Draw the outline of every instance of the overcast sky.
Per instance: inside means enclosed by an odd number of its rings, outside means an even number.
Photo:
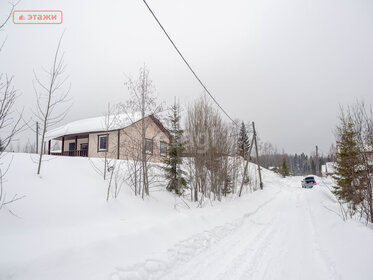
[[[339,105],[347,105],[359,98],[373,104],[373,2],[369,0],[224,0],[147,0],[169,33],[211,92],[233,118],[256,122],[259,135],[263,141],[270,142],[290,153],[311,152],[317,144],[325,155],[334,139],[333,130],[336,124]],[[18,10],[43,9],[62,10],[64,20],[62,25],[15,25],[10,21],[0,36],[2,40],[7,36],[7,42],[0,56],[0,71],[14,75],[14,85],[22,94],[17,105],[24,108],[29,116],[35,101],[32,85],[33,70],[38,72],[51,66],[54,52],[60,35],[66,30],[62,45],[72,88],[70,93],[75,103],[64,123],[83,118],[102,115],[108,102],[112,104],[128,99],[128,92],[123,84],[127,74],[137,75],[139,69],[144,63],[148,66],[160,100],[170,104],[176,95],[184,105],[200,96],[204,92],[164,35],[141,0],[110,1],[42,0],[22,0],[17,7]],[[0,17],[4,19],[9,7],[8,0],[0,0]]]

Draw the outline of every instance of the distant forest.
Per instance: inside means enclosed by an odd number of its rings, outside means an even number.
[[[306,155],[303,153],[299,154],[288,154],[283,151],[279,152],[276,147],[269,143],[261,144],[260,155],[259,157],[260,165],[266,168],[271,169],[278,169],[282,166],[283,159],[285,159],[290,171],[290,175],[298,176],[312,174],[321,175],[321,166],[327,162],[335,161],[335,149],[334,145],[331,146],[328,155],[320,155],[316,156],[315,152],[310,155]]]

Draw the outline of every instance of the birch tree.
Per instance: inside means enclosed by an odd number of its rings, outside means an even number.
[[[34,114],[42,125],[41,130],[41,146],[39,156],[37,174],[41,173],[42,160],[45,147],[45,136],[50,127],[57,124],[63,120],[67,114],[70,107],[68,104],[70,100],[68,97],[70,89],[70,85],[66,86],[66,83],[68,78],[65,74],[66,66],[64,62],[64,55],[60,53],[60,48],[63,36],[63,34],[59,39],[57,48],[55,52],[52,66],[49,71],[46,71],[46,76],[44,80],[40,79],[36,73],[34,73],[35,80],[33,84],[36,97],[37,108]]]
[[[13,84],[13,77],[5,73],[0,73],[0,158],[2,153],[7,150],[15,136],[21,131],[24,126],[21,123],[22,118],[22,114],[16,113],[15,110],[15,105],[18,95],[16,90]],[[10,3],[10,9],[6,17],[0,24],[0,33],[4,28],[8,22],[17,4]],[[7,39],[3,39],[5,40],[0,41],[0,56],[2,53],[3,49]]]
[[[158,104],[153,83],[149,76],[149,69],[145,66],[140,69],[138,78],[135,80],[129,77],[128,78],[125,84],[130,94],[129,100],[122,104],[122,111],[133,124],[139,117],[140,121],[133,126],[133,133],[125,135],[127,140],[124,149],[128,149],[126,154],[130,155],[128,159],[129,169],[130,174],[129,177],[132,183],[134,184],[135,194],[140,194],[143,198],[149,195],[149,190],[152,179],[152,175],[149,172],[151,166],[150,161],[152,157],[152,154],[147,152],[150,144],[148,143],[146,138],[148,129],[150,127],[151,121],[146,117],[155,116],[162,111],[162,104]],[[151,141],[157,136],[153,135]]]
[[[15,106],[18,95],[13,84],[13,78],[4,73],[0,73],[0,159],[4,156],[5,151],[11,148],[12,142],[17,134],[23,129],[25,125],[21,123],[22,117],[22,112],[20,113],[16,112]],[[0,166],[0,210],[6,208],[11,214],[15,215],[13,211],[8,207],[13,203],[24,197],[17,194],[10,198],[8,198],[4,187],[4,179],[6,174],[10,167],[10,164],[4,167],[1,163]],[[2,31],[8,22],[17,3],[16,4],[10,3],[11,7],[5,19],[0,24],[0,31]],[[0,42],[0,54],[2,54],[6,39]]]

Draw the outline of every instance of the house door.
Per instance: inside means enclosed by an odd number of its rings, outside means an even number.
[[[88,157],[88,143],[81,143],[80,146],[80,156],[86,157],[87,155]]]
[[[69,143],[69,156],[74,156],[75,147],[75,143]]]

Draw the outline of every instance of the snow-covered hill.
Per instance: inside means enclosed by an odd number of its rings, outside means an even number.
[[[277,174],[264,170],[264,190],[245,195],[239,199],[230,198],[223,202],[200,209],[191,204],[191,209],[175,207],[175,197],[164,191],[153,192],[150,197],[144,201],[137,197],[126,187],[116,201],[105,202],[107,184],[95,170],[87,158],[49,157],[44,164],[41,177],[36,175],[36,165],[28,154],[10,154],[2,159],[4,166],[13,158],[4,186],[9,197],[16,193],[27,196],[10,207],[20,218],[15,217],[3,209],[0,213],[0,279],[202,279],[373,279],[370,261],[373,256],[373,230],[355,221],[343,222],[338,215],[338,205],[326,186],[331,185],[331,181],[320,181],[315,188],[310,190],[300,188],[300,177],[280,178]]]

